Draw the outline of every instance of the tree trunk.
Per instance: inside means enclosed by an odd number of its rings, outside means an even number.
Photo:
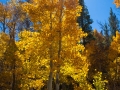
[[[48,86],[48,90],[52,90],[52,77],[53,79],[52,75],[53,77],[53,72],[51,71],[49,75]]]
[[[13,65],[13,69],[12,80],[13,80],[12,83],[12,90],[15,90],[15,60],[12,62],[14,62]]]
[[[62,37],[62,19],[63,9],[64,5],[63,4],[63,0],[61,0],[61,4],[60,15],[59,22],[61,26],[60,26],[58,34],[59,35],[58,39],[59,37],[58,42],[58,63],[57,67],[56,80],[56,90],[59,90],[59,75],[60,69],[61,55],[61,51],[62,41],[61,43]]]
[[[56,75],[56,90],[59,90],[59,72],[57,72]]]
[[[48,90],[52,90],[52,86],[53,72],[53,45],[52,47],[53,43],[52,45],[53,41],[53,36],[51,32],[50,39],[51,43],[49,50],[50,56],[50,70],[48,83],[47,88]],[[52,12],[50,12],[50,29],[52,32],[53,27],[52,26]]]

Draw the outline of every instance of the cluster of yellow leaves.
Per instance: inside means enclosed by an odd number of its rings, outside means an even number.
[[[96,88],[96,90],[107,90],[105,88],[105,84],[109,82],[106,80],[102,80],[102,72],[97,72],[94,76],[94,78],[93,83]]]
[[[108,57],[107,59],[108,55],[108,47],[105,42],[105,37],[103,36],[98,32],[96,31],[98,30],[94,30],[93,33],[95,39],[90,42],[91,43],[86,44],[85,49],[85,53],[88,61],[90,65],[89,68],[88,74],[88,78],[92,80],[94,75],[97,71],[106,72],[108,67],[107,65],[108,63]],[[104,73],[103,75],[105,75]]]
[[[4,57],[3,56],[6,50],[7,46],[9,42],[9,36],[8,35],[4,33],[0,33],[0,42],[1,40],[0,45],[0,57]]]
[[[99,33],[98,33],[96,29],[95,31],[94,29],[93,34],[95,38],[95,40],[93,40],[85,46],[86,50],[87,56],[97,53],[99,54],[103,52],[100,52],[101,49],[100,48],[104,49],[104,46],[103,46],[105,41],[104,37]],[[100,57],[96,56],[96,59],[98,57],[99,59],[103,57],[101,57],[102,56],[102,54]],[[101,45],[102,43],[103,45]]]
[[[10,18],[11,15],[9,14],[11,14],[9,10],[8,12],[8,8],[10,7],[3,5],[1,2],[0,4],[0,21],[2,21],[6,18]]]
[[[48,63],[49,59],[47,59],[48,56],[47,55],[48,53],[45,47],[43,47],[44,45],[43,46],[43,41],[41,39],[40,33],[27,31],[24,30],[24,31],[19,34],[20,38],[20,41],[16,42],[17,48],[18,46],[18,51],[16,53],[21,61],[22,61],[22,68],[23,76],[21,81],[23,82],[22,85],[23,83],[22,87],[27,87],[25,88],[32,87],[41,88],[43,85],[43,81],[46,81],[48,79],[49,67]],[[46,52],[43,52],[44,51]]]
[[[25,87],[27,86],[22,86],[27,84],[28,86],[32,84],[29,78],[35,78],[35,76],[39,77],[41,81],[47,80],[48,79],[49,63],[48,45],[47,44],[45,45],[46,42],[42,37],[41,33],[35,32],[25,31],[25,30],[19,34],[20,39],[16,44],[18,48],[18,52],[17,50],[16,55],[18,55],[19,59],[22,60],[23,74],[25,75],[23,81],[27,81],[25,83],[21,83],[24,84],[21,86]],[[75,81],[80,82],[83,77],[85,78],[87,74],[88,68],[88,64],[86,62],[86,58],[83,54],[82,56],[79,51],[81,50],[84,51],[84,47],[82,45],[74,46],[74,49],[72,46],[74,45],[68,44],[72,38],[72,37],[67,36],[66,39],[63,36],[63,40],[62,42],[64,43],[62,49],[63,47],[63,50],[61,56],[64,57],[64,61],[62,63],[64,64],[62,64],[60,72],[63,76],[60,77],[64,77],[68,75],[72,77]],[[58,63],[55,58],[54,59],[54,65],[55,65]],[[55,66],[54,66],[54,70],[56,70]],[[69,47],[67,46],[70,45]],[[55,48],[54,51],[55,53]],[[69,55],[68,53],[69,51]],[[68,39],[70,40],[67,40]]]
[[[114,4],[115,3],[117,7],[120,7],[120,0],[114,0]]]
[[[115,79],[117,77],[117,73],[115,72],[117,72],[117,68],[119,64],[120,60],[120,34],[117,30],[116,32],[116,36],[113,36],[113,42],[112,40],[111,45],[109,51],[109,56],[108,56],[110,60],[110,72],[111,78]],[[113,67],[114,67],[114,68],[113,69]]]
[[[37,45],[35,46],[39,46],[35,48],[38,49],[39,49],[39,54],[36,54],[40,57],[42,57],[41,60],[41,61],[45,59],[45,57],[48,61],[48,62],[52,59],[53,63],[53,66],[52,71],[56,71],[58,66],[60,65],[60,76],[61,74],[65,76],[70,75],[75,81],[80,82],[81,77],[86,77],[88,65],[86,61],[86,57],[83,55],[81,55],[80,51],[84,51],[84,46],[79,44],[78,43],[82,37],[87,35],[81,30],[76,22],[78,14],[79,13],[81,12],[82,7],[78,5],[78,0],[54,0],[50,1],[46,0],[35,0],[31,3],[24,3],[22,6],[24,11],[27,12],[28,15],[34,24],[34,30],[40,31],[39,32],[40,36],[39,34],[36,38],[33,36],[32,36],[34,43],[34,45],[31,44],[33,43],[31,42],[29,44],[33,45],[31,46]],[[28,53],[35,52],[37,51],[31,51],[33,49],[29,47],[30,48],[26,49],[26,52]],[[39,44],[35,44],[35,42],[37,38],[40,38],[38,43],[42,42],[41,43],[41,45]],[[25,44],[27,41],[24,41],[24,38],[23,40]],[[24,48],[27,48],[27,45],[23,45],[26,47]],[[59,59],[58,54],[60,54],[60,58]],[[58,52],[60,48],[60,53],[58,53]],[[29,40],[28,42],[32,40],[26,39]],[[52,55],[52,58],[49,57]],[[60,44],[59,42],[61,42],[61,45]],[[49,48],[53,47],[52,48],[52,49]],[[28,49],[30,49],[30,51],[29,51]],[[60,35],[61,33],[61,37]]]
[[[111,60],[114,60],[120,53],[120,35],[118,31],[116,32],[116,36],[117,37],[113,36],[113,40],[110,47],[110,52],[112,52],[109,56]]]
[[[21,72],[21,68],[20,64],[21,60],[20,62],[19,60],[15,54],[16,50],[16,47],[14,43],[9,37],[10,36],[2,32],[1,34],[0,32],[0,38],[1,42],[0,43],[0,74],[1,72],[0,77],[1,81],[0,82],[0,87],[4,87],[6,89],[10,89],[11,87],[11,85],[9,84],[5,84],[7,83],[11,83],[13,80],[12,75],[13,77],[13,72],[14,72],[16,76],[15,75],[16,81],[16,82],[20,80],[21,78],[19,77]],[[15,64],[16,68],[15,69],[13,68]],[[16,88],[18,84],[19,83],[16,83]]]
[[[34,32],[23,30],[23,31],[19,33],[19,40],[15,42],[14,40],[10,39],[10,44],[9,42],[9,38],[6,34],[2,33],[0,35],[1,42],[0,45],[1,49],[0,53],[0,57],[4,57],[6,61],[6,66],[9,71],[9,80],[13,81],[12,80],[12,74],[15,74],[15,79],[20,83],[15,83],[23,90],[28,90],[33,88],[39,90],[43,85],[44,87],[44,81],[46,82],[49,78],[49,72],[52,71],[54,79],[59,65],[60,73],[60,81],[66,82],[68,81],[64,81],[69,75],[73,80],[73,81],[78,83],[81,85],[81,83],[86,83],[85,79],[86,79],[89,64],[87,63],[86,56],[81,53],[85,50],[83,49],[85,49],[83,45],[79,44],[80,39],[81,39],[87,35],[81,30],[76,22],[78,14],[81,12],[82,7],[78,5],[78,0],[34,0],[30,3],[24,3],[20,5],[22,6],[16,6],[16,9],[21,11],[18,13],[22,13],[21,10],[28,14],[27,15],[32,22],[35,31]],[[10,17],[9,13],[16,14],[14,10],[12,10],[13,6],[15,3],[11,4],[9,4],[10,10],[12,12],[5,12],[6,17]],[[4,11],[4,7],[0,4],[0,17],[3,16],[2,11]],[[7,23],[8,27],[12,27],[12,23],[13,24],[17,22],[9,22],[11,23]],[[53,66],[51,69],[50,65],[50,61],[52,61]],[[20,14],[21,19],[22,21],[25,17]],[[5,57],[3,56],[5,51],[6,51],[6,55]],[[8,72],[4,72],[5,76]],[[8,47],[7,43],[9,43]]]

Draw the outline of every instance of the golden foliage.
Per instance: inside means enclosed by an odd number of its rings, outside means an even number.
[[[120,7],[120,0],[114,0],[114,4],[115,3],[117,7]]]
[[[49,70],[48,71],[54,72],[53,75],[60,69],[60,75],[69,76],[73,78],[76,82],[80,83],[81,79],[83,79],[79,77],[84,77],[85,79],[88,69],[88,65],[86,59],[86,57],[80,53],[80,51],[84,51],[84,46],[80,44],[78,44],[79,40],[85,36],[87,35],[81,30],[76,22],[78,13],[81,12],[82,7],[78,5],[78,1],[76,0],[61,0],[59,1],[55,0],[51,1],[45,0],[36,0],[31,3],[25,3],[22,5],[23,9],[23,10],[27,12],[30,18],[34,24],[34,30],[35,30],[39,31],[39,35],[35,38],[34,36],[31,36],[31,39],[33,39],[34,42],[33,43],[34,44],[38,37],[38,43],[36,44],[36,49],[39,49],[39,52],[35,53],[37,54],[37,56],[41,57],[40,60],[41,61],[47,58],[48,62],[52,61],[53,67],[49,66]],[[31,52],[37,52],[35,51],[31,51],[33,46],[28,37],[26,39],[29,41],[23,41],[25,40],[24,37],[21,37],[23,42],[29,42],[30,45],[27,50],[27,46],[25,43],[26,53],[34,54],[34,53]],[[38,45],[37,44],[39,43],[42,43]],[[29,55],[27,57],[31,55],[27,54]],[[25,33],[24,31],[23,34]]]

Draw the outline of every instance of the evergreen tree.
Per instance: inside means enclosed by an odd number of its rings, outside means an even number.
[[[105,23],[98,22],[99,26],[100,24],[101,31],[101,35],[103,35],[105,39],[104,45],[105,43],[108,47],[110,44],[110,32],[109,34],[110,30],[109,24],[105,22]]]
[[[91,33],[92,29],[91,25],[93,22],[93,21],[90,17],[89,12],[86,5],[85,6],[84,0],[79,0],[79,3],[82,7],[82,11],[79,17],[78,17],[77,21],[79,24],[79,25],[86,34],[87,32],[88,36],[85,38],[83,38],[83,45],[84,45],[89,42],[90,42],[91,39],[93,39],[93,37]]]
[[[116,36],[116,31],[120,31],[120,24],[119,26],[120,22],[117,17],[115,13],[113,11],[111,7],[110,9],[110,14],[109,19],[109,23],[111,35],[111,37],[114,36]]]
[[[106,22],[104,23],[99,22],[97,23],[101,26],[100,27],[102,30],[104,34],[103,34],[105,37],[106,46],[107,44],[109,47],[112,37],[115,36],[116,36],[116,31],[120,31],[120,24],[119,26],[120,22],[115,14],[112,9],[111,7],[110,9],[110,15],[108,19],[109,22],[107,24]]]
[[[101,27],[104,32],[105,37],[109,37],[109,27],[107,23],[105,22],[103,26],[101,26]],[[101,23],[101,25],[102,25],[102,24]]]

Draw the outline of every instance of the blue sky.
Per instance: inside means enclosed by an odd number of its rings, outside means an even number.
[[[92,27],[93,29],[97,29],[99,32],[101,30],[97,22],[98,21],[103,22],[101,23],[108,22],[109,13],[110,9],[111,6],[113,10],[113,12],[115,12],[120,21],[120,11],[118,12],[116,8],[115,4],[113,4],[113,1],[115,0],[85,0],[85,3],[88,9],[89,13],[91,17],[92,20],[93,18],[94,23],[93,21]],[[0,2],[5,2],[9,0],[7,0],[0,0]],[[119,12],[119,16],[118,14]]]
[[[9,0],[0,0],[0,2],[4,3],[8,1]]]
[[[94,23],[93,21],[92,27],[93,29],[97,29],[99,32],[101,30],[97,22],[98,21],[102,22],[103,23],[108,22],[109,13],[110,9],[110,7],[112,7],[114,14],[115,12],[120,21],[120,15],[119,16],[118,13],[120,14],[120,11],[118,12],[118,10],[116,8],[115,4],[113,4],[113,1],[115,0],[85,0],[85,3],[88,9],[89,13],[91,17],[92,20],[93,18]]]

